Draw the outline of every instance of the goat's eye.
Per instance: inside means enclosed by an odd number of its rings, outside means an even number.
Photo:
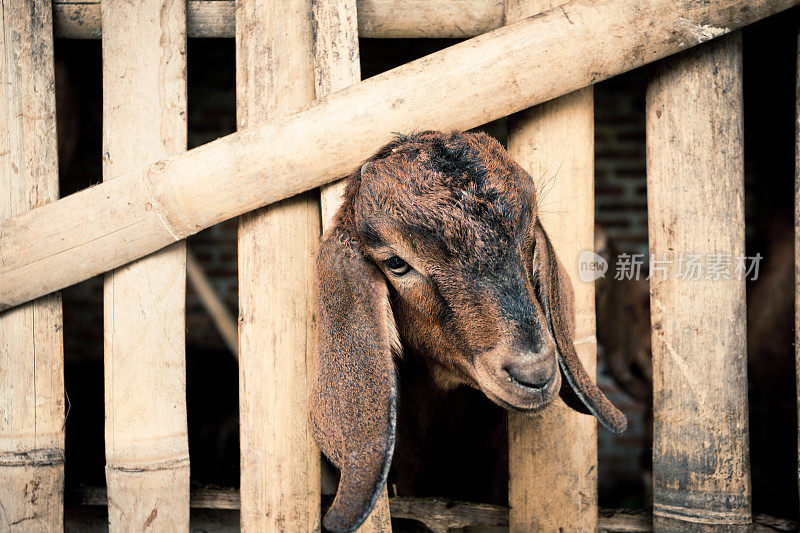
[[[412,269],[409,264],[398,256],[392,256],[385,260],[384,261],[385,266],[393,273],[396,275],[404,275]]]

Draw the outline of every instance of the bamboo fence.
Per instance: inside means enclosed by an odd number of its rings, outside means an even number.
[[[560,207],[540,214],[563,263],[572,265],[593,240],[593,83],[677,53],[658,66],[647,95],[649,245],[653,253],[744,253],[741,36],[736,34],[693,48],[800,3],[795,0],[595,0],[552,1],[540,0],[334,0],[180,2],[105,0],[3,0],[0,183],[0,233],[0,529],[60,529],[63,516],[63,368],[60,301],[56,291],[105,271],[106,466],[110,529],[188,530],[190,504],[184,357],[185,237],[239,214],[240,313],[238,337],[242,476],[238,506],[243,530],[320,530],[320,462],[306,424],[306,401],[313,346],[314,300],[311,288],[313,252],[321,229],[328,226],[342,192],[335,182],[399,130],[467,129],[510,114],[509,151],[533,176],[569,175],[555,181],[547,199]],[[655,387],[654,516],[658,531],[744,530],[751,527],[744,336],[744,288],[742,280],[686,281],[654,277],[651,296]],[[461,506],[459,510],[515,531],[549,530],[592,531],[598,529],[596,422],[557,405],[539,418],[509,417],[510,510]],[[59,37],[103,39],[103,183],[57,201],[53,63],[53,29]],[[237,38],[237,133],[186,152],[186,36]],[[473,37],[464,42],[366,81],[360,81],[358,37]],[[389,513],[404,517],[423,507],[434,530],[444,531],[460,517],[422,501],[388,500],[384,495],[360,532],[390,531]],[[589,372],[594,372],[596,352],[593,286],[575,280],[576,348]],[[191,276],[202,292],[204,278],[190,261]],[[221,311],[216,320],[230,329],[231,319]]]

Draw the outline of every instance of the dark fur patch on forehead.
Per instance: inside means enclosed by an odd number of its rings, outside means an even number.
[[[499,256],[517,241],[533,215],[534,189],[531,177],[510,158],[498,141],[483,133],[454,133],[424,132],[398,138],[380,150],[366,165],[363,172],[352,176],[348,197],[354,229],[370,244],[378,244],[383,234],[383,228],[388,224],[413,246],[436,247],[451,260],[461,257],[465,260],[479,256],[486,258]]]

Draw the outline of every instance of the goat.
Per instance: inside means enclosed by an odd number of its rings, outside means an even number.
[[[627,425],[626,417],[607,400],[581,365],[573,346],[574,320],[571,284],[538,218],[533,180],[506,152],[497,141],[482,133],[426,132],[396,137],[349,176],[343,203],[321,241],[317,261],[319,316],[315,375],[309,403],[309,426],[321,450],[342,473],[337,494],[324,520],[325,527],[336,532],[354,530],[367,518],[386,482],[395,443],[399,383],[392,357],[411,352],[426,362],[437,385],[445,389],[468,384],[504,408],[527,413],[539,412],[560,396],[572,408],[595,416],[610,432],[621,433]]]

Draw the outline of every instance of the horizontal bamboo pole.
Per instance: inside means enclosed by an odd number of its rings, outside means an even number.
[[[434,532],[438,528],[456,529],[470,527],[509,526],[509,509],[505,506],[454,501],[441,498],[392,497],[388,499],[391,514],[397,518],[415,520],[421,522]],[[645,509],[624,509],[602,508],[599,510],[598,533],[649,533],[653,531],[651,514]],[[191,492],[191,507],[199,509],[218,509],[235,510],[240,508],[239,491],[232,489],[197,488]],[[66,499],[69,506],[105,506],[107,502],[106,491],[101,487],[83,487],[68,491]],[[797,521],[760,514],[753,517],[753,528],[750,533],[773,533],[777,531],[797,531],[798,525]],[[324,512],[326,505],[324,501],[322,507]]]
[[[800,0],[710,0],[702,4],[689,0],[576,0],[552,10],[458,44],[330,95],[302,112],[226,136],[178,156],[168,158],[0,223],[0,311],[78,282],[141,257],[224,220],[330,182],[343,175],[393,137],[393,132],[426,129],[467,129],[510,114],[685,49],[799,4]]]
[[[458,38],[473,37],[500,27],[503,21],[503,0],[358,0],[358,24],[359,36],[367,38]],[[203,38],[233,38],[235,34],[235,2],[231,0],[191,0],[186,3],[188,36]],[[100,0],[55,0],[54,5],[54,29],[56,37],[76,39],[100,39],[101,31]]]
[[[61,294],[56,293],[0,315],[0,531],[58,531],[63,525],[64,439],[65,405]],[[0,220],[58,199],[58,192],[55,85],[51,7],[49,0],[0,0],[2,27],[0,34]]]

